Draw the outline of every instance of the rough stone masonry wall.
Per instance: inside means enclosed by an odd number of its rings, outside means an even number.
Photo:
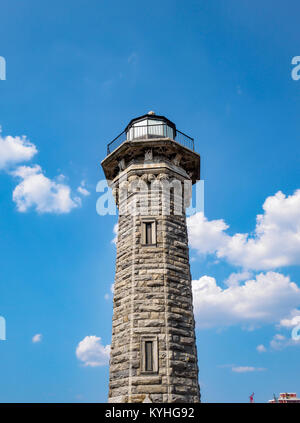
[[[200,398],[198,379],[197,354],[195,340],[190,269],[189,264],[188,244],[185,214],[178,216],[174,215],[173,199],[171,199],[171,215],[162,216],[162,194],[159,190],[159,210],[155,217],[157,242],[155,246],[144,246],[141,242],[142,230],[141,226],[144,216],[120,215],[118,233],[112,337],[110,367],[109,402],[141,402],[145,401],[158,402],[198,402]],[[158,371],[146,374],[142,372],[141,339],[145,336],[156,337],[158,346]],[[137,200],[133,192],[129,199],[129,204]],[[145,192],[139,198],[147,197],[149,193]],[[151,178],[159,176],[151,174]],[[169,173],[168,178],[173,177]]]

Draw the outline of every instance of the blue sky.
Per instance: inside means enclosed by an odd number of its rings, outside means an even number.
[[[6,81],[0,81],[0,117],[2,150],[0,156],[0,269],[0,315],[6,318],[8,340],[0,342],[0,402],[73,402],[106,401],[108,384],[107,347],[110,343],[112,308],[110,288],[114,277],[115,248],[112,242],[116,217],[96,215],[96,183],[104,177],[100,164],[106,153],[106,144],[124,129],[130,119],[153,110],[173,120],[179,129],[193,136],[202,159],[201,178],[205,180],[205,217],[194,217],[193,223],[204,230],[191,232],[191,271],[200,295],[196,312],[200,378],[203,402],[246,402],[253,391],[257,402],[265,402],[278,392],[295,391],[300,395],[299,372],[299,346],[291,343],[291,333],[299,303],[300,275],[299,242],[290,239],[299,228],[299,141],[300,81],[291,79],[292,57],[300,55],[298,21],[300,7],[297,1],[284,2],[235,0],[139,2],[73,1],[4,0],[1,5],[0,56],[5,57],[7,66]],[[246,308],[232,316],[228,292],[239,303],[244,284],[250,280],[250,287],[241,304]],[[231,248],[237,233],[249,234],[258,242],[250,249],[249,238],[234,253]],[[255,306],[255,292],[268,310],[267,316],[260,315]],[[228,277],[234,273],[244,273],[234,287],[228,287]],[[264,214],[262,233],[255,232],[257,214]],[[202,303],[205,286],[213,291],[206,303]],[[201,327],[204,317],[200,310],[207,310],[208,327]],[[87,360],[88,348],[94,348],[92,361]],[[42,193],[33,190],[33,186],[42,187]]]

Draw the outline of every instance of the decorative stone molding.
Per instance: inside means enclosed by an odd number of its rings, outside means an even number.
[[[175,165],[178,166],[180,165],[180,163],[182,156],[181,154],[177,153],[174,159],[172,160]]]
[[[153,158],[153,150],[151,149],[147,149],[145,152],[145,161],[151,161]]]
[[[126,170],[125,169],[126,166],[125,165],[125,160],[123,159],[121,159],[118,164],[120,171]]]
[[[166,173],[160,173],[157,177],[157,179],[161,181],[166,180],[170,179],[169,178],[169,175]]]

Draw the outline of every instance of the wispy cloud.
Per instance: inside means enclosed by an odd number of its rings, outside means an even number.
[[[262,344],[261,344],[257,346],[256,349],[259,353],[262,353],[267,351],[266,347]]]
[[[78,186],[77,190],[81,195],[85,196],[89,196],[90,194],[90,192],[86,189],[85,185],[85,181],[81,181],[81,183],[79,187]]]
[[[300,339],[296,340],[291,337],[291,334],[288,336],[283,335],[278,333],[279,334],[275,334],[270,342],[270,347],[271,349],[279,351],[284,349],[288,347],[298,346],[299,348],[300,344]]]
[[[245,373],[259,371],[263,371],[267,370],[266,368],[251,366],[248,365],[246,366],[237,365],[233,364],[225,364],[217,366],[220,368],[227,368],[232,370],[232,372],[239,373]]]
[[[116,223],[113,228],[113,231],[114,237],[111,242],[116,245],[117,244],[118,230],[118,223]]]
[[[35,334],[32,338],[32,342],[34,343],[38,343],[42,341],[42,334]]]
[[[236,373],[244,373],[261,371],[265,371],[267,369],[265,368],[250,366],[234,366],[236,367],[232,367],[232,371]]]
[[[231,273],[230,276],[223,282],[228,286],[238,286],[240,282],[244,281],[248,279],[252,276],[252,273],[248,271],[243,271],[245,272],[241,272]]]
[[[107,300],[107,301],[111,299],[113,297],[114,289],[114,284],[111,284],[110,291],[110,293],[106,293],[104,296],[105,300]]]

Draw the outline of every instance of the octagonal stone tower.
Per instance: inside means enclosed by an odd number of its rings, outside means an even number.
[[[194,140],[177,130],[175,124],[163,116],[156,116],[153,111],[143,116],[133,119],[122,133],[108,145],[107,157],[102,162],[104,173],[112,189],[119,211],[116,268],[114,291],[112,337],[110,363],[109,402],[159,402],[164,403],[185,402],[192,403],[201,401],[198,380],[198,370],[188,245],[185,209],[189,203],[191,195],[191,185],[200,179],[200,157],[194,150]]]

